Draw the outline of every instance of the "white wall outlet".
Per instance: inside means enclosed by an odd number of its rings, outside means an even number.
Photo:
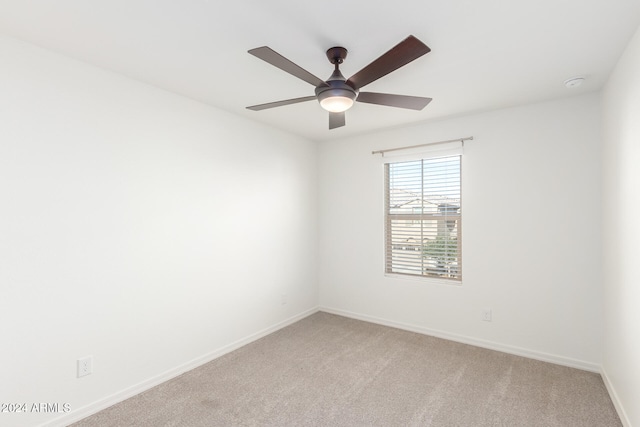
[[[491,322],[492,320],[492,310],[489,308],[483,308],[482,311],[482,320],[484,321]]]
[[[281,303],[282,305],[286,305],[287,303],[287,293],[282,293],[281,296]]]
[[[77,360],[77,374],[78,378],[88,375],[92,373],[92,356],[88,356]]]

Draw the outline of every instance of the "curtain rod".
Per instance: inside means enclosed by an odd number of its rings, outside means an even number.
[[[467,140],[474,140],[473,136],[468,137],[460,138],[450,140],[440,141],[421,144],[410,146],[393,148],[380,150],[372,151],[372,155],[378,154],[382,154],[384,157],[384,153],[394,151],[408,149],[415,148],[432,145],[447,143],[459,141],[463,143]]]

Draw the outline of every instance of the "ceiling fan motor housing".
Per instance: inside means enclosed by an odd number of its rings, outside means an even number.
[[[329,98],[346,98],[353,102],[357,98],[358,92],[346,83],[343,76],[343,80],[332,80],[330,79],[326,81],[326,85],[321,85],[315,88],[315,93],[317,98],[320,103],[324,107],[323,101]]]

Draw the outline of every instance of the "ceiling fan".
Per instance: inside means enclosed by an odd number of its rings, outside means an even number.
[[[247,52],[278,68],[315,86],[315,96],[309,96],[256,105],[246,108],[256,111],[308,101],[317,99],[322,107],[329,112],[329,129],[345,126],[345,112],[353,105],[354,101],[417,110],[421,110],[430,102],[431,98],[371,92],[360,92],[361,88],[390,73],[429,52],[431,49],[415,37],[411,35],[352,76],[346,80],[339,69],[339,65],[343,63],[347,55],[347,49],[340,47],[333,47],[327,50],[326,55],[330,62],[335,65],[334,72],[325,82],[266,46],[253,49]]]

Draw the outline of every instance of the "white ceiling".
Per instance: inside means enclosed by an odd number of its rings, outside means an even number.
[[[258,121],[317,141],[369,132],[388,127],[574,95],[599,90],[640,22],[640,0],[368,0],[305,2],[298,0],[239,0],[228,2],[208,0],[0,0],[0,32]],[[431,47],[432,52],[366,87],[370,91],[430,97],[434,99],[422,112],[358,103],[347,114],[347,126],[328,131],[328,115],[315,101],[256,112],[247,110],[245,106],[311,95],[314,87],[246,53],[248,49],[266,45],[324,80],[333,72],[324,52],[332,46],[345,46],[350,52],[341,69],[347,78],[405,38],[411,33]],[[576,76],[588,77],[579,88],[565,89],[564,80]]]

